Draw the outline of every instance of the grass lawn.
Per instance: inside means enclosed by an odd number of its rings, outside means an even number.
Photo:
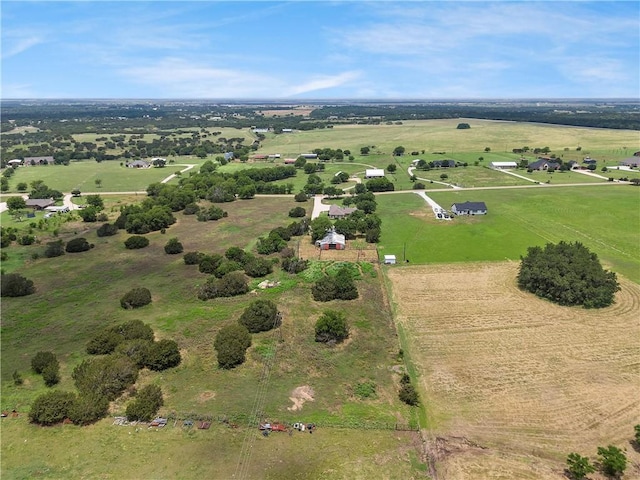
[[[435,219],[430,208],[422,198],[411,193],[377,196],[378,212],[382,219],[383,229],[380,245],[380,254],[396,254],[399,260],[405,256],[412,263],[434,263],[515,260],[526,254],[527,247],[561,241],[580,241],[596,253],[607,267],[626,276],[636,282],[640,282],[640,246],[637,241],[637,234],[640,229],[640,219],[637,214],[640,203],[640,190],[630,186],[602,186],[589,187],[568,187],[456,192],[452,190],[427,192],[430,197],[447,209],[455,202],[484,201],[488,208],[487,216],[457,217],[452,221],[440,221]]]

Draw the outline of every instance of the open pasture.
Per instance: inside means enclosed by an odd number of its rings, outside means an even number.
[[[367,428],[414,422],[415,412],[397,399],[398,374],[394,371],[401,365],[393,322],[374,267],[359,267],[359,300],[319,303],[311,300],[311,280],[279,272],[266,277],[281,282],[279,287],[263,290],[255,287],[262,279],[251,280],[252,294],[203,302],[196,297],[197,286],[208,278],[193,266],[185,266],[181,255],[166,255],[162,248],[169,238],[178,237],[186,250],[220,254],[233,245],[250,249],[258,236],[266,235],[271,228],[292,222],[286,213],[297,204],[291,198],[265,197],[221,205],[230,215],[216,222],[197,222],[194,217],[177,214],[178,222],[163,233],[149,233],[150,245],[142,250],[125,250],[123,242],[129,235],[122,231],[112,237],[97,238],[94,225],[71,221],[60,228],[60,239],[84,236],[96,247],[87,252],[27,261],[19,273],[34,280],[37,292],[29,297],[2,299],[2,410],[17,409],[22,415],[2,431],[2,478],[42,478],[96,477],[132,479],[143,478],[229,478],[234,473],[245,437],[252,441],[248,478],[321,478],[369,478],[381,471],[387,478],[411,478],[424,469],[413,445],[417,434]],[[85,344],[99,329],[137,318],[151,325],[157,337],[177,340],[182,356],[181,366],[159,373],[141,372],[137,387],[152,383],[162,385],[165,403],[160,414],[240,416],[241,427],[233,431],[214,422],[212,430],[204,432],[171,427],[160,431],[113,426],[109,418],[89,427],[60,426],[43,429],[28,424],[25,417],[34,398],[46,390],[40,377],[30,372],[30,360],[38,351],[52,350],[61,363],[61,390],[74,390],[71,372],[86,357]],[[246,363],[232,370],[219,370],[213,345],[216,333],[224,325],[235,321],[250,302],[259,298],[274,300],[284,316],[280,330],[254,334]],[[273,362],[260,407],[260,420],[317,423],[320,430],[304,437],[273,434],[268,440],[261,437],[256,429],[243,428],[254,409],[265,361]],[[333,348],[314,342],[313,328],[318,317],[327,308],[346,312],[352,334],[346,342]],[[119,298],[131,288],[141,286],[151,289],[153,304],[133,311],[120,309]],[[364,400],[353,393],[356,384],[373,381],[376,395]],[[300,387],[310,387],[314,395],[303,402],[294,392]],[[17,369],[26,381],[21,387],[14,386],[10,376]],[[112,414],[123,414],[126,402],[120,399],[111,405]],[[42,252],[44,245],[34,245],[20,251]],[[50,457],[41,454],[54,437]]]
[[[630,461],[626,477],[637,478],[640,454],[629,446],[634,426],[640,420],[639,375],[638,365],[640,329],[637,316],[640,306],[640,286],[623,277],[614,306],[600,310],[560,307],[521,291],[516,286],[517,262],[495,262],[391,267],[386,271],[392,287],[397,319],[418,374],[420,388],[430,421],[428,448],[435,459],[440,478],[451,479],[563,479],[567,453],[576,452],[594,459],[597,447],[613,444],[625,449]]]
[[[607,185],[594,186],[556,187],[535,186],[531,188],[457,191],[449,190],[426,191],[428,195],[447,210],[455,202],[484,201],[489,214],[481,216],[459,216],[450,221],[435,220],[431,209],[421,197],[412,193],[377,195],[376,200],[383,227],[379,248],[380,254],[396,254],[401,262],[404,257],[412,263],[435,263],[516,260],[526,253],[528,247],[563,240],[580,242],[596,253],[607,268],[624,275],[633,281],[640,283],[640,246],[637,240],[640,223],[638,212],[640,204],[640,190],[630,185]]]

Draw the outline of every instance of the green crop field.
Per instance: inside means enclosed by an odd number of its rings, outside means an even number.
[[[640,282],[640,246],[637,240],[640,229],[640,190],[627,185],[601,185],[568,187],[462,191],[428,191],[427,195],[448,210],[454,202],[484,201],[488,209],[487,216],[456,217],[451,221],[436,220],[427,202],[417,195],[409,193],[377,196],[378,212],[383,222],[383,232],[380,244],[380,254],[396,254],[399,259],[405,258],[412,263],[433,263],[516,260],[526,253],[528,247],[562,240],[579,241],[592,249],[609,268],[626,276],[636,282]]]

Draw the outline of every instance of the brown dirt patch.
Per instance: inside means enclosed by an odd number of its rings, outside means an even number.
[[[213,399],[216,397],[216,393],[212,391],[204,391],[199,394],[197,400],[199,403],[203,403]]]
[[[613,306],[602,310],[560,307],[521,291],[516,287],[517,262],[497,263],[414,266],[392,269],[387,272],[393,286],[393,300],[397,307],[397,322],[404,327],[412,360],[418,369],[420,387],[432,425],[429,432],[431,448],[443,452],[435,457],[440,478],[515,478],[548,479],[563,478],[566,455],[574,451],[594,458],[597,447],[610,444],[625,448],[640,417],[640,321],[640,286],[620,277],[621,289]],[[629,464],[640,461],[640,454],[627,447]]]
[[[310,236],[305,236],[300,239],[298,252],[299,258],[307,260],[338,261],[345,261],[352,262],[365,261],[374,263],[378,263],[378,255],[375,244],[368,244],[362,240],[347,240],[345,250],[321,250],[310,242]]]
[[[297,411],[301,410],[305,402],[310,401],[314,401],[315,392],[310,386],[306,385],[295,388],[291,393],[289,398],[294,404],[286,409],[292,411]]]

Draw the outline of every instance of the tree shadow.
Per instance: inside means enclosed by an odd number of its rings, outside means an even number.
[[[640,453],[640,442],[639,442],[634,439],[633,439],[629,441],[629,443],[634,450],[639,453]]]

